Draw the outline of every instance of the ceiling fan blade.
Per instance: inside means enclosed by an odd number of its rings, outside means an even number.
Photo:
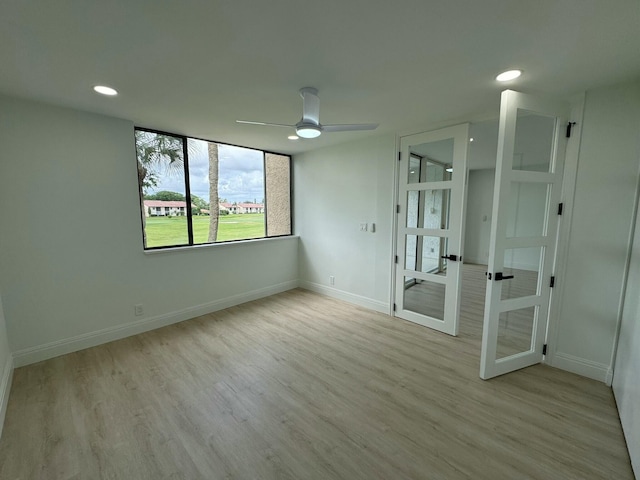
[[[317,125],[319,124],[319,117],[320,101],[318,95],[318,90],[312,87],[305,87],[300,90],[300,94],[303,100],[303,110],[302,123],[311,123]]]
[[[291,125],[272,123],[262,122],[252,121],[236,120],[236,123],[255,125],[269,126],[286,127],[291,128],[295,128],[295,125]]]
[[[328,132],[353,131],[375,130],[378,126],[378,124],[336,124],[332,125],[322,125],[323,131]]]

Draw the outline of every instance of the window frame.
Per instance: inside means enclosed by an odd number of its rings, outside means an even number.
[[[187,223],[188,243],[150,247],[145,246],[146,233],[145,228],[146,224],[144,206],[144,195],[142,186],[138,179],[139,207],[141,218],[141,227],[143,250],[147,252],[174,249],[187,249],[251,241],[267,240],[277,238],[294,236],[293,211],[293,160],[290,154],[265,150],[253,147],[228,143],[197,137],[173,133],[134,125],[134,142],[136,167],[138,162],[135,132],[140,131],[160,135],[168,136],[181,139],[182,149],[186,207],[185,212]],[[264,236],[248,238],[211,242],[194,243],[192,217],[193,219],[189,171],[188,139],[242,148],[258,151],[262,153],[262,158],[264,194]],[[268,212],[266,154],[278,155],[288,158],[289,178],[289,217],[290,233],[278,235],[267,236],[267,218]]]

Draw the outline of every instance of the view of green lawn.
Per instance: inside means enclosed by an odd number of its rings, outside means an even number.
[[[187,217],[171,217],[159,216],[146,218],[146,224],[147,248],[164,246],[188,244]],[[219,222],[217,242],[265,237],[265,223],[264,214],[231,214],[219,217]],[[193,222],[194,244],[207,243],[210,217],[206,216],[193,216]]]

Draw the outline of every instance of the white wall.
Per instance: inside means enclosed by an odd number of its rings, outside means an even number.
[[[0,436],[1,436],[7,407],[13,369],[13,365],[12,356],[10,352],[7,337],[5,320],[2,305],[2,301],[0,296]]]
[[[469,170],[467,198],[467,207],[465,225],[464,262],[484,265],[488,264],[488,259],[490,240],[490,233],[495,175],[495,169]]]
[[[372,137],[350,143],[309,152],[294,157],[294,181],[295,231],[300,237],[299,261],[301,286],[385,312],[389,311],[391,272],[394,171],[397,156],[394,135]],[[359,231],[359,223],[375,223],[376,233]],[[330,286],[329,276],[335,276],[335,286]]]
[[[582,129],[575,194],[572,204],[573,211],[566,270],[563,278],[557,278],[562,285],[562,296],[556,335],[551,340],[550,364],[604,381],[610,381],[612,356],[619,313],[632,222],[640,154],[638,141],[640,121],[640,82],[587,91]]]
[[[0,165],[0,205],[12,205],[11,211],[3,209],[0,234],[0,281],[9,341],[17,366],[193,316],[295,286],[297,279],[297,239],[292,237],[155,254],[143,253],[134,143],[133,124],[128,121],[0,96],[0,142],[2,154]],[[144,317],[134,317],[134,304],[144,304]]]
[[[634,239],[625,299],[613,380],[613,388],[632,463],[636,476],[640,476],[640,227],[640,210],[636,218],[636,229]]]

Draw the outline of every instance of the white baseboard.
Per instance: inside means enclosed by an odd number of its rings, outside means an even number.
[[[343,291],[335,288],[308,281],[300,280],[298,286],[302,288],[350,303],[383,313],[390,314],[390,306],[388,303],[382,302],[362,296]]]
[[[6,363],[0,379],[0,438],[1,438],[9,397],[13,374],[14,366],[13,358],[10,354],[8,360]]]
[[[237,305],[286,291],[298,287],[298,280],[294,280],[236,295],[222,299],[157,316],[80,335],[16,351],[13,355],[15,367],[19,367],[56,357],[141,333],[159,328]]]
[[[606,383],[610,386],[611,382],[612,372],[609,365],[599,363],[584,359],[560,352],[556,352],[553,357],[553,360],[548,364],[554,367],[558,368],[587,377]]]

